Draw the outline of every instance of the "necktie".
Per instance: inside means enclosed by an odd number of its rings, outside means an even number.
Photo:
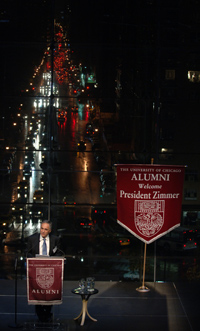
[[[42,255],[47,255],[47,248],[46,244],[46,240],[44,237],[43,242],[42,251]]]

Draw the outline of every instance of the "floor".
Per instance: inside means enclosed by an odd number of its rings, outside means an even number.
[[[96,330],[106,331],[109,330],[127,330],[141,331],[145,330],[164,331],[199,331],[200,327],[199,317],[200,297],[200,283],[189,283],[185,282],[181,283],[146,283],[147,291],[138,291],[142,284],[131,282],[116,282],[102,281],[96,282],[95,287],[100,291],[95,295],[91,296],[88,302],[88,310],[90,315],[98,321],[92,321],[87,315],[84,325],[80,327],[80,320],[76,321],[73,319],[80,314],[82,306],[81,297],[72,293],[71,290],[79,285],[77,281],[64,281],[63,286],[63,300],[62,304],[53,306],[53,322],[49,324],[43,324],[38,322],[33,305],[28,305],[26,291],[26,280],[18,280],[17,282],[12,280],[0,280],[0,322],[1,330],[10,330],[14,328],[25,330]]]

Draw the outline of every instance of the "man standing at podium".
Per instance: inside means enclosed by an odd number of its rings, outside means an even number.
[[[59,247],[60,247],[59,237],[56,236],[51,234],[52,227],[52,223],[47,220],[45,220],[41,223],[40,232],[32,235],[28,238],[27,249],[27,257],[34,257],[37,255],[58,256],[62,255],[62,252]],[[36,313],[38,317],[41,322],[50,322],[52,318],[52,315],[51,310],[52,306],[50,305],[37,305],[35,306],[36,310]]]

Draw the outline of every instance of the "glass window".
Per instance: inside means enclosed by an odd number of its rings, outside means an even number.
[[[0,203],[0,237],[2,244],[0,251],[4,270],[0,268],[0,273],[13,273],[13,262],[16,252],[20,252],[22,260],[26,258],[27,236],[39,231],[42,220],[50,219],[53,223],[53,232],[61,237],[62,250],[68,258],[66,278],[70,279],[79,278],[90,272],[100,278],[110,277],[117,280],[132,277],[141,267],[141,249],[144,244],[117,224],[117,209],[116,192],[117,188],[116,165],[120,163],[139,164],[150,163],[152,159],[165,164],[181,164],[191,164],[191,144],[182,143],[186,135],[195,143],[193,126],[184,119],[182,107],[186,93],[179,75],[188,58],[189,50],[179,57],[177,50],[181,26],[185,26],[177,14],[179,7],[170,0],[170,13],[166,6],[160,6],[157,1],[125,1],[122,7],[122,2],[105,2],[106,6],[102,6],[102,1],[84,1],[8,0],[1,3],[0,22],[1,36],[0,51]],[[189,185],[185,193],[185,200],[193,200],[192,204],[198,202],[198,192],[191,184],[199,178],[193,170],[185,175]],[[188,71],[188,81],[199,82],[200,71]],[[185,102],[189,120],[195,117],[195,110],[191,113],[191,101],[188,106]],[[178,145],[184,144],[184,153],[175,153]],[[195,166],[199,164],[199,153],[192,156]],[[190,83],[190,88],[199,97],[198,87]],[[190,101],[194,97],[190,91]],[[174,144],[178,135],[179,142]],[[7,253],[10,260],[7,265]],[[178,79],[180,86],[175,86]],[[194,108],[200,110],[198,104]],[[179,48],[184,52],[184,47]]]

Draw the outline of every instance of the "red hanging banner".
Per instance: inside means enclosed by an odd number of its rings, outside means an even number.
[[[182,202],[182,195],[184,179],[185,166],[161,165],[136,165],[124,164],[122,165],[117,165],[117,220],[119,224],[125,228],[135,236],[147,244],[151,243],[180,225]]]
[[[46,258],[41,258],[27,258],[27,288],[28,304],[41,305],[54,305],[62,303],[63,285],[64,260],[64,258],[54,258],[50,257]]]

